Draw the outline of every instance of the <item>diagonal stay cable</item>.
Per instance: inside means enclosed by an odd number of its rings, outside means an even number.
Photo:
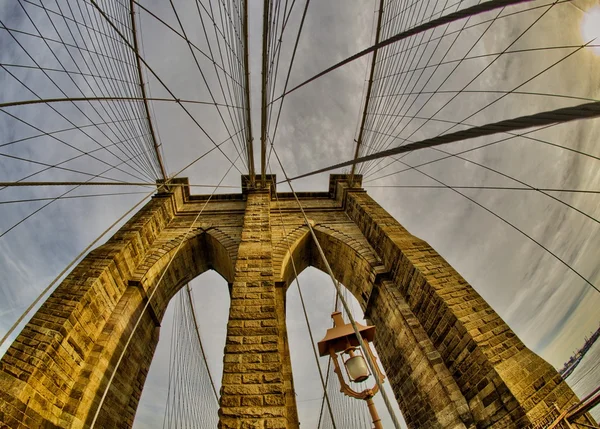
[[[402,146],[378,152],[358,158],[355,162],[359,163],[389,156],[456,142],[500,133],[541,126],[571,122],[576,120],[596,118],[600,116],[600,101],[551,110],[500,121],[479,126],[422,140]],[[350,160],[319,169],[285,180],[291,181],[351,165],[355,160]]]
[[[76,39],[75,34],[67,23],[65,15],[59,3],[56,4],[60,13],[51,14],[48,8],[42,2],[39,6],[45,13],[48,20],[62,45],[58,50],[53,49],[51,45],[45,40],[43,41],[62,69],[66,71],[66,66],[60,59],[62,48],[66,42],[56,23],[52,17],[56,15],[63,18],[68,33],[76,46],[78,46],[77,52],[79,53],[87,69],[91,71],[89,64],[86,60],[80,45]],[[139,143],[139,139],[144,136],[137,136],[134,130],[135,122],[119,122],[114,126],[123,132],[127,127],[131,131],[123,133],[119,136],[112,127],[108,129],[115,135],[116,139],[124,139],[126,134],[130,137],[127,141],[132,143],[123,146],[127,147],[129,154],[136,153],[143,153],[143,149]],[[107,106],[101,103],[98,105],[99,109],[94,104],[87,102],[91,109],[101,118],[105,119],[101,111],[108,115],[111,120],[117,117],[132,117],[126,114],[127,110],[123,102],[119,103],[122,108],[121,116],[115,109],[115,107],[112,103]],[[87,78],[75,80],[70,73],[66,74],[77,90],[82,96],[86,95],[84,89],[79,85],[79,81],[83,82],[92,95],[96,96],[96,90]],[[152,177],[158,177],[158,171],[153,169],[148,155],[139,160],[140,166],[144,166]],[[81,72],[83,71],[70,49],[64,49],[76,69]],[[106,46],[112,39],[106,35],[101,43],[99,42],[100,51],[107,51]],[[88,48],[86,41],[81,32],[79,26],[76,26],[84,47]],[[43,35],[31,18],[29,18],[32,23],[40,35]],[[115,50],[111,50],[110,55],[117,58]],[[106,82],[101,80],[107,93]],[[108,81],[111,86],[115,85],[115,81]],[[96,78],[94,78],[97,88],[100,89]],[[124,151],[117,145],[115,145],[119,150]],[[97,33],[92,33],[97,38]],[[68,3],[71,13],[72,9]]]
[[[90,31],[86,28],[89,40],[101,52],[110,51],[110,55],[122,58],[129,61],[118,62],[106,61],[105,57],[99,57],[100,62],[90,58],[89,63],[97,70],[97,61],[104,72],[108,69],[112,73],[135,83],[127,88],[116,88],[113,82],[108,82],[115,94],[123,95],[128,89],[143,98],[142,88],[138,87],[139,81],[139,70],[138,63],[132,57],[126,45],[117,37],[112,37],[99,41],[96,33]],[[100,27],[106,34],[112,34],[111,30],[106,24],[102,18],[89,7],[85,7],[86,14],[90,23],[89,27]],[[132,110],[136,110],[135,116],[148,116],[148,112],[143,109],[139,103],[127,103],[120,101],[115,106],[109,105],[112,109],[118,106],[124,115],[129,115]],[[123,3],[118,2],[122,7],[121,22],[126,23],[131,22],[131,9]],[[141,128],[145,128],[145,132],[152,134],[149,124],[140,121],[131,124],[132,128],[138,128],[140,133],[144,133]],[[161,177],[160,166],[156,167],[157,161],[149,156],[147,161],[155,170],[156,177]],[[134,36],[131,26],[123,25],[125,32]],[[79,0],[77,5],[83,21],[86,21]],[[77,25],[83,44],[87,47],[86,39],[81,33],[81,29]],[[116,18],[115,1],[108,4],[113,5],[112,12]],[[70,7],[71,2],[66,2],[74,18],[74,10]],[[138,142],[140,146],[144,143],[154,146],[153,142]],[[106,82],[102,82],[105,91],[110,92],[107,87]],[[134,130],[130,128],[130,133],[135,134]],[[82,57],[85,63],[89,66],[83,55]],[[137,75],[134,70],[138,71]],[[127,68],[124,64],[128,64]]]
[[[221,63],[225,68],[225,58],[227,58],[227,63],[230,70],[239,80],[244,81],[240,71],[243,66],[243,60],[240,56],[239,52],[235,51],[234,47],[240,48],[235,42],[243,43],[237,31],[232,29],[234,24],[231,19],[224,20],[229,23],[225,32],[226,25],[223,18],[224,13],[222,12],[221,2],[218,3],[220,20],[223,29],[220,29],[215,20],[215,14],[212,2],[208,2],[209,9],[208,11],[202,2],[196,0],[196,8],[200,19],[210,55],[213,59],[213,66],[221,91],[222,97],[227,100],[228,95],[232,105],[234,100],[242,106],[246,104],[243,99],[238,96],[244,91],[238,86],[234,86],[226,76],[223,80],[226,82],[224,87],[214,59],[214,55],[208,34],[204,22],[200,8],[201,7],[209,17],[213,25],[213,30],[219,56]],[[243,123],[243,112],[232,112],[228,108],[228,114],[232,123],[236,127],[241,128]],[[239,146],[242,152],[246,152],[246,163],[249,173],[253,168],[250,164],[250,159],[247,154],[248,154],[247,142],[243,136],[239,136]],[[192,47],[188,45],[192,54],[195,57]],[[229,35],[229,38],[225,35],[226,31]],[[237,36],[232,36],[233,32]],[[225,50],[225,56],[222,55]]]
[[[473,49],[489,30],[503,12],[505,8],[501,8],[484,30],[471,45],[470,49],[463,57],[467,55]],[[443,61],[458,41],[463,31],[468,25],[472,17],[470,17],[465,20],[454,38],[446,50],[442,58]],[[437,42],[427,61],[428,64],[435,54],[450,26],[445,26],[442,36]],[[385,144],[385,138],[380,134],[375,136],[375,140],[379,140],[378,146],[377,150],[386,149],[390,146]],[[390,134],[394,134],[396,129],[400,124],[393,125],[394,119],[385,125],[384,129]],[[404,109],[410,97],[404,97],[404,103],[396,109],[397,103],[392,99],[393,110],[400,112]],[[430,75],[421,87],[421,91],[426,87],[436,74],[439,69],[439,66],[432,71]],[[419,93],[412,101],[404,111],[405,115],[411,109],[420,97]],[[458,62],[453,70],[451,70],[441,84],[438,85],[438,89],[448,79],[462,62]],[[425,70],[421,70],[418,75],[419,77],[415,81],[411,91],[415,89]],[[404,126],[401,131],[397,133],[399,135],[407,127],[411,120],[409,120]],[[431,31],[429,40],[430,42],[435,32]],[[363,165],[361,170],[370,170]],[[416,72],[416,70],[411,73],[411,78]],[[427,50],[424,47],[422,54]],[[386,118],[381,118],[382,122]],[[424,102],[427,104],[429,100]]]
[[[505,52],[528,32],[556,3],[556,1],[550,4],[546,10],[531,24],[524,30],[503,50],[501,54],[496,57],[480,71],[461,89],[465,89],[488,69]],[[483,31],[463,56],[463,60],[470,53],[498,19],[505,9],[501,8]],[[441,82],[437,84],[437,89],[441,88],[463,62],[459,61]],[[418,110],[417,114],[423,110],[433,97],[433,94],[426,98]],[[413,119],[411,118],[397,133],[399,135],[411,124]],[[431,117],[435,116],[450,102],[446,102],[443,106],[438,109]],[[400,124],[396,124],[388,133],[396,133],[395,131]],[[433,75],[437,72],[438,68],[436,67],[427,82],[428,83],[432,79]],[[376,168],[383,160],[379,160],[370,168]],[[388,143],[382,148],[386,149],[392,144],[388,137]],[[461,31],[466,28],[470,17],[462,26]],[[426,121],[418,127],[417,130],[421,129],[429,121]],[[416,96],[409,108],[415,103],[419,96]],[[453,46],[460,35],[460,31],[452,44]],[[416,133],[416,129],[408,136],[409,138]],[[461,93],[459,92],[452,97],[456,97]]]
[[[64,74],[79,75],[77,76],[96,78],[104,80],[113,81],[120,83],[130,84],[134,83],[127,80],[117,77],[98,74],[77,71],[77,70],[62,69],[50,67],[38,67],[30,65],[23,64],[7,63],[1,63],[2,66],[10,68],[15,68],[35,70],[40,70]]]
[[[410,97],[404,97],[404,101],[399,105],[400,99],[388,98],[386,105],[387,111],[402,111]],[[404,84],[409,85],[411,81],[414,81],[413,90],[418,83],[423,73],[422,70],[417,79],[413,79],[417,71],[412,72],[404,74],[403,76],[399,76],[396,80],[401,80],[400,88],[404,87]],[[394,119],[385,123],[385,118],[372,116],[370,128],[374,128],[380,125],[386,130],[393,126]],[[384,143],[381,133],[377,135],[370,134],[371,139],[370,144],[375,144],[375,148],[371,148],[370,151],[380,150]],[[470,16],[463,23],[455,38],[450,44],[446,50],[445,57],[452,48],[460,36],[462,31],[468,24],[471,18]],[[448,31],[450,26],[445,25],[442,34],[430,54],[428,61],[432,58],[441,43],[442,40]],[[426,51],[432,39],[435,32],[431,31],[428,39],[421,52],[421,54],[416,64],[420,62]],[[413,62],[409,64],[405,61],[400,69],[403,70],[405,63],[411,69]],[[430,76],[424,86],[429,82],[437,70],[437,68]],[[417,96],[408,108],[406,108],[405,112],[409,110],[416,101]],[[361,173],[368,165],[363,164],[360,168]],[[425,33],[421,33],[421,42],[424,40]],[[457,4],[457,10],[462,5],[462,1]],[[501,14],[504,9],[500,9],[496,17]],[[386,81],[381,81],[379,86],[383,86]],[[398,85],[394,84],[392,90],[396,89]],[[412,47],[417,38],[414,36]],[[420,49],[421,43],[419,43],[416,50]],[[378,106],[384,100],[380,100]],[[417,51],[414,52],[416,57]],[[385,68],[382,73],[386,72]]]
[[[486,58],[493,57],[500,55],[518,54],[536,52],[577,48],[583,46],[580,44],[568,44],[564,45],[543,46],[515,49],[503,51],[489,52],[467,56],[460,58],[456,58],[416,67],[415,69],[403,70],[397,73],[382,76],[378,79],[384,79],[389,77],[426,69],[433,68],[443,65],[453,64],[453,63]],[[599,44],[590,43],[583,45],[586,48],[599,48]],[[383,94],[376,97],[384,97],[403,94]],[[499,17],[498,20],[511,16],[507,14]],[[483,23],[476,23],[477,27]],[[468,26],[472,28],[474,26]],[[527,11],[534,9],[532,8]]]
[[[142,4],[136,0],[133,1],[139,8],[147,13],[161,24],[171,31],[173,33],[188,43],[204,56],[207,59],[212,62],[211,57],[203,51],[195,44],[191,41],[187,39],[179,32],[170,25],[165,21]],[[217,64],[217,65],[222,71],[222,72],[238,85],[243,86],[239,81],[235,80],[233,76],[226,71],[221,65]]]
[[[592,40],[569,53],[553,63],[515,87],[511,90],[492,101],[468,116],[457,124],[451,126],[442,133],[446,133],[465,121],[493,105],[507,96],[513,91],[517,90],[545,73],[557,65],[561,63],[584,48],[585,46],[593,41]],[[555,4],[554,2],[524,30],[520,34],[517,38],[510,43],[503,51],[504,53],[512,46],[528,31],[548,13]],[[502,56],[502,52],[498,57],[495,58],[465,85],[461,89],[465,89],[478,78],[487,70],[488,70],[495,61]],[[443,109],[452,101],[458,97],[463,92],[459,91],[434,112],[432,117],[437,115]],[[426,121],[410,133],[409,138],[424,126],[429,121]],[[418,114],[424,107],[423,105],[416,114]],[[431,98],[429,96],[428,102]]]
[[[516,182],[526,187],[531,190],[536,191],[560,203],[581,214],[591,220],[595,222],[600,224],[600,220],[588,214],[574,206],[552,195],[541,189],[535,187],[521,180],[493,168],[461,156],[455,156],[455,157],[484,169],[495,173],[503,177],[507,178]],[[453,155],[448,152],[438,148],[431,148],[446,155]]]
[[[333,65],[284,93],[274,101],[276,101],[315,80],[351,62],[376,50],[420,33],[464,18],[500,8],[521,3],[532,1],[533,0],[489,0],[489,1],[478,4],[441,17],[402,32],[381,42],[363,50]]]
[[[208,35],[207,36],[205,25],[199,10],[198,11],[203,31],[208,45],[210,58],[213,64],[221,92],[224,100],[227,100],[224,89],[222,85],[220,75],[217,73],[216,62],[213,55]],[[213,94],[213,92],[209,83],[194,51],[189,43],[187,43],[190,52],[211,99],[216,105],[216,100]],[[178,23],[182,33],[186,40],[189,40],[187,34],[174,3],[173,0],[169,0],[170,5]],[[228,135],[232,135],[229,127],[219,108],[215,108],[219,117]],[[232,124],[234,123],[230,109],[227,109]],[[236,152],[240,155],[240,148],[235,144]],[[195,5],[199,5],[197,1]]]
[[[113,182],[88,182],[62,181],[46,181],[42,182],[24,181],[13,181],[11,182],[0,182],[0,187],[18,187],[41,186],[150,186],[154,187],[156,183],[150,182],[121,182],[117,181]],[[213,147],[206,151],[186,165],[172,176],[176,177],[184,171],[212,152],[217,149],[217,147]],[[170,183],[169,186],[211,187],[211,189],[215,185],[180,184],[174,183]],[[232,138],[230,137],[217,145],[220,146],[228,142]],[[227,188],[231,186],[221,185],[220,188]],[[230,187],[238,189],[235,185]],[[240,134],[243,130],[238,131]]]
[[[418,64],[426,53],[435,31],[429,31],[429,36],[424,43],[426,32],[420,33],[420,40],[416,35],[397,44],[392,45],[383,49],[382,54],[383,60],[380,61],[381,65],[377,66],[376,74],[384,74],[392,70],[402,70],[412,67],[414,63]],[[399,77],[377,82],[378,89],[384,86],[393,90],[409,85],[412,80],[415,86],[420,79],[414,79],[415,72],[397,76]],[[396,32],[408,26],[412,28],[425,22],[430,21],[435,14],[425,19],[421,16],[427,13],[428,7],[423,10],[420,4],[415,20],[405,24],[400,20],[394,29],[390,29],[390,32]],[[386,100],[379,100],[376,104],[376,110],[385,109],[389,111],[400,108],[401,110],[407,101],[407,99],[398,107],[399,100],[390,98]],[[380,125],[385,126],[389,126],[389,124],[382,124],[382,118],[378,117],[371,117],[369,122],[371,128],[376,128]],[[372,136],[370,144],[375,147],[379,146],[378,140],[381,136]],[[438,46],[450,27],[446,24],[438,42]],[[463,0],[456,4],[456,10],[460,9]],[[436,45],[429,55],[432,55],[438,50]],[[386,56],[385,54],[391,51],[401,55],[392,54]],[[448,4],[448,0],[446,0],[443,7],[443,11]],[[463,24],[463,28],[469,22],[469,17]],[[437,7],[439,0],[436,0],[434,11]],[[360,169],[364,168],[363,164]]]
[[[78,129],[83,134],[103,149],[104,149],[113,156],[123,162],[123,159],[116,155],[110,150],[106,149],[109,145],[104,145],[99,141],[89,134],[60,112],[50,103],[45,103],[50,109],[56,113],[68,123]],[[40,132],[45,132],[34,125],[0,107],[0,112],[1,112],[35,129]],[[4,70],[12,77],[16,80],[35,96],[40,100],[43,99],[24,82],[16,77],[12,72],[0,65],[0,68]],[[49,137],[66,145],[82,153],[85,152],[84,151],[69,143],[52,135],[48,135]],[[87,154],[89,157],[101,163],[109,166],[113,166],[113,164],[95,156]],[[139,180],[143,180],[142,178],[130,171],[120,169],[118,170]],[[146,172],[141,172],[136,168],[128,165],[133,170],[137,172],[151,180],[154,179]],[[95,122],[88,118],[90,123],[95,124]],[[111,145],[114,145],[115,141],[111,141]]]
[[[62,69],[64,66],[55,51],[51,46],[27,11],[21,0],[18,0],[18,4],[25,15],[33,27],[39,35],[47,48]],[[8,31],[13,40],[24,52],[27,56],[37,67],[41,64],[33,57],[31,52],[15,37],[13,33]],[[45,71],[41,71],[52,84],[64,97],[69,97],[64,89],[49,75]],[[92,123],[94,122],[84,110],[74,102],[73,105],[85,119]],[[81,95],[85,94],[77,82],[72,76],[67,74],[74,86]],[[82,130],[79,130],[86,136],[101,146],[103,146],[96,138]],[[29,86],[12,74],[10,75],[35,95],[35,92],[31,90]],[[96,129],[113,144],[115,142],[101,128]],[[75,124],[60,112],[49,105],[59,115],[73,125]],[[131,156],[132,154],[126,154],[122,147],[116,146],[125,156]],[[88,102],[91,108],[101,117],[102,117],[93,105]],[[121,157],[109,150],[107,151],[122,161]],[[148,170],[145,171],[149,178],[153,178],[152,173]],[[59,34],[60,45],[64,46],[64,42]],[[5,27],[4,23],[0,19],[0,24]],[[131,166],[130,167],[141,173],[142,172]],[[144,169],[140,164],[139,168]],[[53,26],[55,24],[51,21]]]
[[[571,271],[583,280],[592,288],[597,292],[600,293],[600,289],[578,271],[570,265],[563,259],[540,242],[514,224],[477,201],[456,189],[446,184],[440,180],[430,175],[415,167],[414,170],[445,187],[457,193],[481,208],[508,225],[515,230],[536,244],[552,256]],[[397,161],[409,167],[412,167],[410,165],[400,160]]]
[[[223,99],[227,102],[227,97],[224,88],[222,84],[221,77],[217,70],[217,63],[215,60],[210,41],[199,6],[199,2],[196,0],[196,5],[202,28],[209,51],[210,61],[212,62]],[[217,103],[210,85],[200,64],[197,56],[189,42],[188,41],[187,45],[194,61],[211,99],[215,103]],[[189,39],[173,0],[169,0],[170,5],[185,39],[189,41]],[[228,135],[231,135],[230,127],[227,124],[220,109],[217,107],[217,113]],[[228,108],[227,110],[231,123],[235,126],[231,109]],[[235,149],[238,154],[243,151],[243,146],[235,145]],[[213,18],[209,16],[214,24],[216,32],[216,24]],[[203,7],[205,6],[200,3]],[[244,160],[243,156],[241,159]]]
[[[102,148],[97,148],[90,151],[79,154],[62,161],[56,164],[50,165],[47,167],[29,174],[28,174],[15,181],[17,182],[21,182],[51,169],[54,168],[60,168],[59,166],[63,165],[70,162],[92,153],[102,150]],[[81,174],[88,175],[92,175],[81,171],[75,171]],[[107,177],[106,180],[117,180]],[[121,143],[119,141],[114,144]],[[110,145],[106,146],[110,148]],[[1,147],[5,145],[0,145]]]
[[[96,178],[102,178],[108,180],[117,180],[106,176],[89,173],[80,170],[59,166],[72,160],[83,156],[92,152],[92,151],[77,156],[57,164],[49,164],[42,161],[21,157],[0,152],[0,157],[3,157],[42,166],[47,167],[47,168],[37,172],[34,174],[38,174],[44,171],[51,169],[55,169],[64,171],[73,172],[79,174]],[[33,175],[29,175],[26,177],[30,177]],[[24,179],[22,177],[19,181]]]
[[[177,97],[158,75],[150,65],[141,57],[140,53],[134,51],[135,55],[139,58],[147,69],[157,80],[161,85],[177,103],[210,141],[213,145],[218,146],[214,140],[200,124],[197,120],[182,103],[178,101]],[[119,30],[108,15],[101,9],[97,3],[97,0],[90,0],[91,4],[96,8],[103,17],[109,24],[129,46],[131,49],[132,46],[123,34]],[[234,163],[224,151],[219,146],[219,150],[232,165]],[[233,167],[241,174],[243,174],[241,170],[236,166]]]
[[[588,214],[574,206],[550,194],[543,190],[533,186],[517,178],[485,165],[464,157],[460,156],[460,154],[453,154],[438,148],[433,147],[432,149],[449,156],[444,157],[444,159],[455,157],[489,171],[516,182],[528,188],[525,189],[537,191],[546,196],[578,212],[596,223],[600,223],[600,220]],[[399,162],[405,165],[398,158],[392,157],[393,162]],[[403,172],[412,170],[414,168],[408,168],[401,170]],[[386,175],[372,180],[380,179]],[[453,121],[444,121],[448,123]]]
[[[66,191],[60,195],[52,199],[52,200],[38,208],[5,230],[0,233],[0,238],[4,237],[7,234],[39,212],[53,203],[58,200],[75,190],[80,186],[78,185],[74,185],[76,186]],[[94,179],[102,176],[106,173],[114,169],[118,169],[119,166],[124,164],[129,160],[125,160],[120,163],[105,170],[95,175],[88,180],[88,182]],[[23,182],[17,182],[20,183],[25,183]]]

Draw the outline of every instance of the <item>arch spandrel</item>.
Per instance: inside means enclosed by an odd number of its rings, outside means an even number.
[[[364,312],[365,311],[376,278],[386,270],[374,251],[355,224],[346,221],[329,224],[317,224],[313,226],[315,233],[337,280],[346,286],[359,302]],[[281,279],[289,286],[293,282],[296,273],[300,274],[309,265],[328,273],[314,241],[307,226],[303,225],[293,229],[274,246],[274,263],[278,263],[277,270]],[[296,272],[291,262],[290,251],[293,256]],[[327,283],[326,288],[333,287]]]
[[[171,298],[186,284],[206,271],[213,269],[229,282],[233,279],[237,247],[234,230],[228,234],[215,227],[197,228],[182,242],[185,235],[179,227],[172,231],[168,226],[162,231],[130,277],[127,287],[100,331],[89,358],[82,362],[82,370],[76,378],[76,385],[86,385],[85,389],[77,392],[76,396],[80,396],[84,399],[78,402],[77,414],[83,420],[78,423],[90,424],[100,396],[104,391],[107,376],[116,365],[135,322],[142,315],[142,319],[120,364],[98,420],[107,427],[120,422],[133,422],[135,407],[129,407],[129,400],[136,405],[141,393],[139,386],[143,386],[158,339],[159,326]],[[104,410],[127,410],[122,416]],[[142,314],[143,309],[152,293],[152,299],[147,310]],[[158,289],[153,293],[158,283]]]
[[[190,195],[186,188],[178,187],[171,193],[156,196],[106,243],[88,254],[37,312],[7,352],[0,365],[0,411],[10,410],[10,418],[63,427],[86,427],[92,417],[129,336],[159,278],[163,278],[117,372],[96,426],[131,425],[157,339],[160,322],[170,298],[188,281],[209,269],[214,269],[231,284],[231,304],[228,327],[220,417],[223,427],[239,427],[240,420],[254,421],[258,416],[273,427],[295,427],[295,408],[289,356],[286,350],[285,301],[281,283],[293,283],[292,257],[298,273],[310,265],[325,271],[322,259],[295,201],[281,193],[281,207],[268,189],[247,190],[242,194],[216,196],[208,205],[206,197]],[[361,189],[348,189],[345,176],[331,175],[329,194],[307,193],[300,198],[336,278],[348,288],[377,327],[376,344],[383,365],[409,427],[458,428],[517,427],[547,412],[549,398],[557,398],[562,409],[577,399],[551,367],[525,348],[475,291],[427,244],[411,235]],[[544,386],[527,397],[529,377],[511,378],[512,371],[526,361],[536,361],[535,379]],[[492,333],[517,349],[519,353],[497,353],[489,337]],[[250,396],[253,402],[261,394],[261,408],[245,405]],[[238,380],[252,380],[251,386],[239,385]],[[187,238],[185,234],[194,222],[196,227]]]
[[[151,294],[155,287],[160,281],[160,286],[153,296],[152,303],[160,320],[171,298],[186,284],[207,270],[213,269],[229,283],[233,282],[235,261],[237,256],[237,243],[235,238],[215,227],[211,227],[207,229],[197,228],[181,243],[182,236],[171,237],[167,232],[167,237],[172,239],[158,240],[156,244],[148,253],[130,280],[139,284],[147,294]]]

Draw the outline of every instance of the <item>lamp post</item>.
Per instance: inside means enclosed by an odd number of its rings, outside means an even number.
[[[325,337],[318,343],[318,347],[320,356],[330,356],[334,364],[334,370],[338,377],[341,387],[341,392],[348,396],[366,401],[375,429],[383,429],[373,399],[379,388],[377,383],[372,387],[359,392],[352,389],[346,382],[341,370],[338,359],[340,355],[350,381],[358,383],[366,381],[371,374],[361,351],[358,340],[351,325],[344,322],[341,312],[334,312],[331,316],[334,322],[334,327],[327,330]],[[375,363],[376,361],[369,344],[373,340],[375,332],[375,326],[369,327],[356,323],[365,345],[366,351]],[[382,382],[385,377],[377,365],[374,366],[378,374],[373,374]]]

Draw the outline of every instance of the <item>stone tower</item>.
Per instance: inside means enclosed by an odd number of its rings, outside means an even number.
[[[57,288],[22,331],[0,362],[0,427],[89,427],[135,321],[143,316],[111,384],[95,427],[130,427],[159,335],[160,323],[168,303],[181,287],[206,270],[214,269],[229,282],[231,298],[220,403],[220,428],[298,428],[298,424],[285,321],[285,293],[294,276],[290,261],[293,256],[298,272],[309,266],[325,268],[293,196],[270,187],[250,190],[242,177],[242,193],[212,196],[191,195],[185,179],[176,179],[157,194],[105,244],[90,252]],[[360,188],[349,188],[346,175],[331,175],[328,192],[298,193],[299,198],[338,280],[356,297],[368,318],[377,326],[375,344],[404,417],[411,428],[487,428],[522,427],[546,413],[555,404],[561,409],[578,400],[553,367],[529,350],[478,293],[430,246],[407,231]],[[140,313],[152,295],[147,311]]]

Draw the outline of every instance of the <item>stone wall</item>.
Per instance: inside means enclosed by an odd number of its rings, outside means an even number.
[[[285,291],[293,279],[292,257],[299,273],[308,266],[325,268],[295,200],[290,194],[245,188],[240,195],[190,196],[188,187],[178,186],[157,195],[102,246],[89,253],[42,305],[0,361],[0,427],[90,427],[110,378],[115,375],[98,415],[97,427],[130,427],[159,335],[160,324],[169,301],[181,287],[206,270],[215,269],[230,284],[231,300],[222,379],[220,422],[221,428],[298,428],[298,424],[285,321]],[[376,346],[403,415],[411,428],[484,428],[521,427],[545,413],[555,404],[561,409],[578,400],[552,367],[528,349],[475,290],[428,244],[410,234],[361,189],[348,189],[345,176],[332,175],[328,192],[299,194],[302,204],[337,279],[354,294],[369,319],[377,326]],[[129,345],[119,368],[115,366],[129,340]],[[324,294],[330,297],[332,285],[324,283]],[[186,185],[186,179],[177,179],[178,185]]]

